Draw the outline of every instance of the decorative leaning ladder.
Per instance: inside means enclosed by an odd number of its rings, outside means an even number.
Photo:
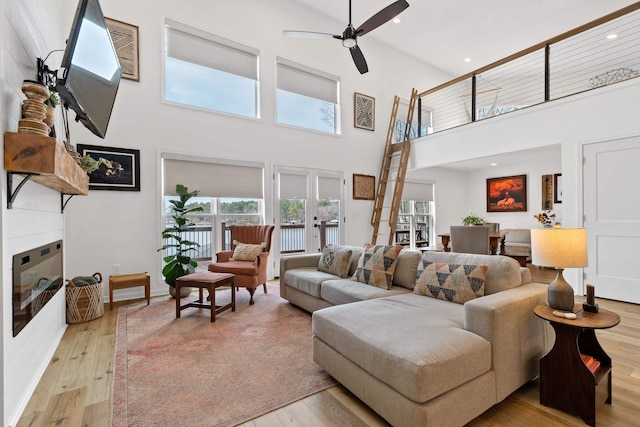
[[[410,150],[410,139],[411,125],[416,102],[418,98],[418,93],[416,89],[412,89],[405,128],[403,142],[395,143],[396,116],[397,117],[400,98],[395,96],[390,119],[383,158],[381,164],[371,221],[373,232],[371,242],[375,244],[386,244],[390,245],[394,242],[398,215],[403,191]],[[395,171],[395,180],[393,175],[392,171]],[[387,242],[383,239],[388,236]],[[396,158],[397,164],[393,163]]]

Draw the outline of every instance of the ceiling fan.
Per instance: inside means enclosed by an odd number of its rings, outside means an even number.
[[[406,0],[398,0],[378,12],[372,16],[356,29],[352,24],[351,0],[349,0],[349,24],[341,35],[336,35],[328,33],[301,31],[296,31],[286,30],[282,32],[286,36],[292,36],[312,38],[332,38],[342,40],[342,45],[349,49],[354,62],[359,72],[363,74],[368,72],[368,67],[363,54],[357,43],[358,37],[370,32],[393,18],[410,6]]]

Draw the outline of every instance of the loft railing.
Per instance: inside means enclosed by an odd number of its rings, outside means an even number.
[[[427,108],[434,112],[431,121],[432,133],[501,115],[524,108],[576,94],[640,76],[640,1],[624,8],[479,69],[419,94],[418,111]],[[418,123],[419,130],[422,124]]]

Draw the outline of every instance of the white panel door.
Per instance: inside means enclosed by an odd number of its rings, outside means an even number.
[[[589,267],[585,269],[585,283],[594,284],[597,297],[636,303],[640,303],[640,276],[638,267],[640,258],[640,136],[585,145],[583,149],[584,159],[584,200],[585,226],[588,232]]]

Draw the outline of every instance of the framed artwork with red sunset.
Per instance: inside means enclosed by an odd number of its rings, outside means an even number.
[[[526,175],[511,176],[487,179],[487,212],[527,212],[527,196]]]

